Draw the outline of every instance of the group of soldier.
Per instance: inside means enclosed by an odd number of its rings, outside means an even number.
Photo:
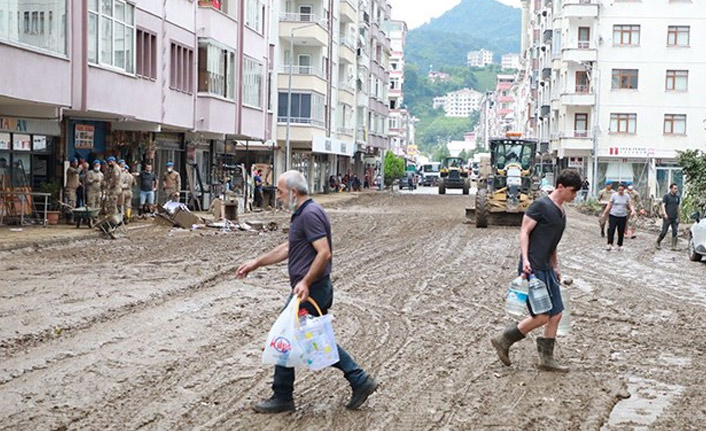
[[[97,159],[92,162],[92,169],[83,159],[80,164],[77,158],[72,159],[66,173],[66,182],[65,195],[66,203],[71,209],[84,205],[90,209],[101,208],[106,215],[120,215],[129,218],[131,212],[133,197],[133,190],[141,173],[137,172],[133,173],[123,159],[118,160],[113,156],[109,156],[104,161]],[[181,181],[179,173],[173,169],[173,163],[169,162],[162,179],[162,187],[168,200],[178,200]],[[140,212],[154,212],[154,201],[153,194],[156,190],[156,181],[140,182],[140,193],[152,192],[152,199],[141,199]],[[148,176],[153,174],[148,170],[143,172]],[[83,190],[83,194],[79,194],[79,190]]]

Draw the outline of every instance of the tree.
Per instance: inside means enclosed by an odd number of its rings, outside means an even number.
[[[459,154],[458,157],[464,160],[464,162],[468,161],[469,157],[469,156],[464,148]]]
[[[444,159],[451,156],[446,143],[440,143],[434,150],[432,156],[432,160],[440,162]]]
[[[402,177],[405,172],[405,162],[403,158],[394,155],[392,151],[387,151],[385,157],[384,163],[385,184],[386,186],[390,186],[395,179]]]
[[[684,205],[683,211],[688,215],[693,211],[698,210],[703,212],[706,208],[706,152],[698,150],[677,151],[677,158],[679,163],[686,178]]]

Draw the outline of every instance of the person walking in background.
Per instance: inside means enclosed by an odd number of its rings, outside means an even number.
[[[311,304],[303,302],[310,296],[319,304],[323,314],[327,313],[333,302],[333,287],[331,277],[332,238],[330,220],[326,211],[309,197],[307,180],[299,171],[287,171],[278,178],[276,191],[278,200],[293,213],[289,233],[289,239],[269,252],[243,264],[237,269],[236,276],[241,279],[260,267],[274,264],[288,260],[291,290],[287,304],[296,294],[302,301],[300,307],[315,315],[316,311]],[[343,348],[337,345],[340,359],[334,366],[343,372],[352,389],[352,396],[345,408],[358,409],[377,388],[378,384],[374,379],[366,374]],[[261,413],[275,413],[295,410],[293,395],[295,372],[294,368],[275,366],[272,397],[255,404],[254,411]]]
[[[258,169],[255,174],[253,179],[254,181],[254,203],[257,208],[261,208],[263,201],[263,195],[262,176],[261,178],[262,173],[260,169]]]
[[[663,223],[662,230],[655,244],[657,249],[661,249],[661,242],[665,237],[670,226],[672,230],[671,250],[677,250],[678,240],[678,229],[680,217],[680,203],[681,203],[678,186],[675,182],[670,185],[670,191],[664,195],[662,201]]]
[[[617,243],[619,251],[622,251],[624,237],[628,215],[635,216],[635,211],[629,194],[625,193],[625,184],[618,184],[618,192],[612,195],[607,206],[602,215],[603,218],[609,217],[609,228],[607,245],[606,250],[612,250],[616,229],[618,232],[618,239]]]
[[[599,222],[601,237],[605,237],[605,227],[608,217],[604,216],[606,207],[610,201],[611,196],[614,194],[613,186],[612,185],[612,181],[608,180],[606,183],[605,187],[599,192],[598,197],[598,201],[601,206],[601,215],[599,219]]]
[[[587,198],[589,192],[590,186],[590,184],[587,178],[585,178],[582,183],[581,188],[581,200],[585,202]]]
[[[640,216],[644,216],[646,213],[644,207],[643,207],[640,193],[635,189],[633,183],[628,181],[626,194],[627,193],[630,197],[632,205],[636,213],[635,215],[628,218],[626,236],[632,239],[636,239],[636,233],[637,221]]]
[[[520,233],[521,245],[521,256],[518,273],[532,274],[545,283],[552,302],[552,308],[544,314],[536,315],[528,304],[530,315],[519,323],[512,323],[502,333],[490,340],[501,362],[507,366],[511,365],[509,350],[513,344],[523,339],[532,330],[545,326],[544,337],[537,337],[537,348],[539,356],[539,368],[548,371],[566,372],[570,370],[556,362],[553,355],[557,330],[564,309],[559,284],[561,277],[557,248],[566,226],[566,216],[563,205],[574,200],[581,187],[581,177],[575,170],[564,169],[556,180],[556,187],[550,194],[535,201],[524,214]]]

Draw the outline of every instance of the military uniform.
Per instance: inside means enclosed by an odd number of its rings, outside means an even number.
[[[180,176],[179,172],[174,171],[169,172],[165,172],[162,179],[163,184],[162,187],[165,192],[166,196],[166,201],[178,201],[179,197],[179,191],[181,183]]]
[[[133,196],[132,190],[135,184],[135,179],[133,175],[128,172],[123,171],[121,174],[121,178],[122,196],[120,204],[122,209],[122,214],[127,214],[127,209],[131,207]]]
[[[80,184],[80,177],[81,169],[77,167],[70,166],[66,172],[66,204],[74,208],[77,206],[77,190]]]
[[[94,209],[101,207],[101,192],[103,187],[104,181],[104,177],[102,172],[94,170],[90,170],[86,175],[85,185],[87,192],[87,207]]]
[[[642,211],[643,207],[642,206],[641,197],[638,191],[633,189],[634,190],[627,190],[627,193],[630,197],[634,209],[636,213],[628,216],[627,230],[631,238],[635,236],[638,213]]]
[[[610,201],[611,197],[615,192],[612,189],[604,188],[599,192],[598,200],[601,205],[601,215],[599,219],[599,223],[601,231],[601,235],[603,236],[605,231],[605,226],[608,219],[607,215],[604,215],[606,208]]]
[[[106,211],[107,215],[119,214],[118,205],[122,195],[122,191],[121,172],[120,167],[116,164],[108,167],[106,174],[105,184],[106,192]]]

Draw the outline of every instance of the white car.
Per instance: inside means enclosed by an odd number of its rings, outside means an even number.
[[[690,229],[688,251],[689,259],[692,261],[701,261],[704,256],[706,256],[706,218],[706,214],[702,214],[698,212],[691,215],[695,222]]]

